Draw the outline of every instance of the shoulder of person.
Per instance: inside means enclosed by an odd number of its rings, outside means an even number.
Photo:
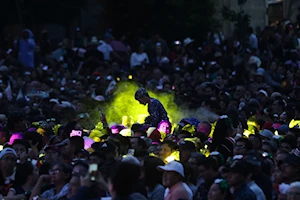
[[[131,193],[129,200],[147,200],[146,197],[139,193],[133,193],[132,195]]]

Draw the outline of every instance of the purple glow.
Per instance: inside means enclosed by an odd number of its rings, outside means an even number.
[[[13,144],[15,140],[19,139],[22,140],[23,138],[23,134],[21,133],[13,133],[11,137],[10,136],[9,144],[12,145]]]
[[[114,134],[118,134],[121,130],[126,129],[126,127],[122,125],[115,125],[110,128],[113,135]]]
[[[159,132],[164,132],[162,133],[170,134],[171,132],[171,126],[169,121],[164,120],[160,122],[157,129],[158,129]]]

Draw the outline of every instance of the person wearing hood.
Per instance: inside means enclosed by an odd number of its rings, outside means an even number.
[[[22,38],[20,39],[18,43],[19,59],[20,63],[22,63],[24,67],[31,69],[35,68],[34,67],[34,55],[35,43],[32,31],[28,29],[25,29],[23,32]]]

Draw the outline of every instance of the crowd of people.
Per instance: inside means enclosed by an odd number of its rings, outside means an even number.
[[[275,27],[266,27],[262,32],[254,32],[250,26],[244,38],[231,37],[225,39],[222,33],[215,32],[209,33],[203,44],[188,37],[182,41],[166,42],[158,33],[154,33],[148,38],[127,34],[115,39],[113,30],[107,30],[101,40],[95,36],[83,35],[80,29],[76,29],[76,35],[73,39],[65,38],[57,45],[45,29],[37,41],[30,29],[23,30],[21,38],[15,39],[9,35],[1,41],[0,56],[0,148],[0,194],[4,200],[38,199],[57,200],[90,200],[94,199],[131,200],[287,200],[300,199],[300,102],[300,32],[291,22],[287,21]],[[142,104],[148,106],[149,115],[142,124],[136,123],[128,127],[120,121],[112,123],[107,120],[104,112],[100,110],[98,123],[85,128],[80,120],[89,117],[88,108],[114,99],[119,82],[134,81],[141,86],[132,97]],[[147,91],[172,94],[176,105],[190,109],[201,109],[218,116],[215,120],[201,116],[179,116],[183,119],[177,123],[176,127],[170,123],[167,111],[159,100],[151,97]]]

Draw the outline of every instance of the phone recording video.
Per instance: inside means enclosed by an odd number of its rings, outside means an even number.
[[[96,180],[96,176],[98,171],[98,164],[90,164],[89,167],[89,173],[91,177],[91,181],[95,181]]]

